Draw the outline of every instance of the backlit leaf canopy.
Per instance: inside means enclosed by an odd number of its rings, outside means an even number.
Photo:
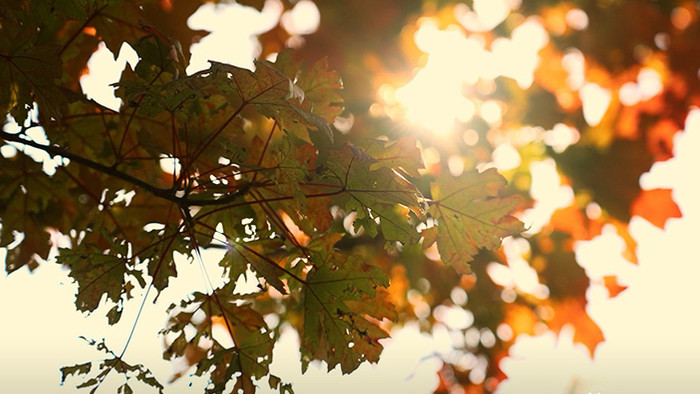
[[[158,296],[159,308],[175,279],[193,281],[191,295],[164,313],[163,356],[182,367],[173,378],[193,373],[207,377],[211,393],[265,386],[289,393],[288,378],[269,374],[272,352],[283,329],[291,327],[299,334],[302,368],[320,360],[347,373],[379,358],[390,328],[415,320],[424,331],[447,329],[454,346],[443,359],[436,391],[493,392],[506,377],[501,363],[521,335],[568,331],[594,355],[605,334],[589,314],[588,289],[597,288],[612,297],[625,293],[627,284],[614,275],[595,276],[582,267],[576,247],[592,239],[616,233],[624,259],[636,264],[637,239],[627,228],[632,217],[641,217],[660,229],[684,212],[675,204],[676,190],[642,188],[639,176],[674,155],[677,131],[683,129],[690,108],[700,106],[700,19],[695,2],[682,0],[546,1],[314,1],[322,18],[315,34],[292,33],[286,15],[258,37],[261,51],[251,69],[214,60],[188,75],[190,55],[208,32],[189,29],[188,19],[205,1],[127,0],[18,0],[2,2],[0,15],[0,109],[4,115],[0,164],[0,241],[8,274],[59,262],[76,288],[75,307],[80,313],[104,313],[106,324],[134,324],[121,318],[137,303]],[[62,379],[93,391],[115,371],[123,374],[118,393],[160,389],[154,377],[126,346],[114,354],[108,349],[129,339],[109,337],[102,342],[87,341],[107,358],[62,368]],[[133,48],[139,61],[127,65],[114,85],[122,106],[110,108],[85,96],[80,83],[92,54],[103,45],[114,56]],[[237,1],[258,11],[272,3],[282,14],[307,1]],[[187,264],[201,265],[202,277],[186,278]],[[449,325],[455,310],[470,324]],[[409,86],[431,76],[412,97]]]
[[[10,94],[0,95],[0,109],[8,118],[0,137],[17,150],[0,158],[0,245],[8,248],[5,267],[8,273],[45,262],[56,249],[56,261],[67,269],[77,285],[76,309],[85,313],[107,306],[107,324],[117,324],[135,288],[161,294],[178,275],[178,264],[199,264],[210,290],[197,292],[166,310],[171,319],[163,330],[166,359],[181,360],[209,379],[206,392],[219,393],[230,387],[253,393],[261,380],[284,393],[291,387],[268,371],[280,328],[270,326],[263,316],[273,314],[300,333],[303,371],[315,360],[348,374],[367,361],[378,362],[390,325],[400,319],[394,303],[402,299],[388,290],[394,260],[402,250],[419,250],[424,240],[419,231],[430,221],[438,227],[437,243],[444,260],[463,272],[481,248],[497,249],[502,238],[522,232],[523,227],[512,215],[518,198],[505,196],[506,181],[493,170],[455,177],[443,173],[433,181],[425,175],[416,138],[409,135],[393,140],[345,136],[334,130],[333,122],[344,110],[340,77],[324,59],[303,62],[290,50],[281,51],[274,62],[259,59],[251,70],[211,60],[207,69],[186,74],[188,49],[164,32],[173,29],[150,22],[163,20],[172,2],[124,0],[78,1],[23,0],[4,5],[0,11],[0,87]],[[138,64],[128,64],[114,85],[122,106],[110,109],[84,96],[78,81],[99,41],[115,54],[126,44],[138,54]],[[87,341],[109,355],[79,387],[97,390],[112,370],[125,376],[118,392],[135,392],[131,378],[163,391],[146,366],[124,360],[129,338],[120,353],[113,353],[104,342]],[[213,287],[202,252],[205,248],[222,249],[223,285]],[[93,372],[91,363],[62,368],[62,378]],[[255,292],[244,292],[235,284],[249,275],[259,283]],[[57,161],[50,171],[32,155],[41,151]],[[214,327],[223,327],[227,341],[214,336]]]

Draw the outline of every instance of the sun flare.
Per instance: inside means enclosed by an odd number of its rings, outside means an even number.
[[[514,29],[510,38],[497,38],[488,45],[483,35],[470,29],[470,24],[463,20],[462,26],[450,25],[443,29],[439,28],[436,18],[423,17],[418,23],[418,29],[413,37],[415,45],[428,56],[425,66],[415,72],[413,79],[403,86],[396,89],[388,100],[380,95],[385,104],[394,102],[400,105],[403,119],[424,127],[436,134],[445,134],[452,130],[456,124],[469,122],[477,115],[494,127],[500,123],[502,114],[492,101],[482,101],[477,98],[481,85],[492,86],[495,79],[502,76],[513,79],[521,88],[528,88],[534,81],[533,73],[538,63],[538,52],[547,42],[548,38],[540,22],[535,19],[527,19]],[[388,115],[395,119],[396,112],[389,111]]]

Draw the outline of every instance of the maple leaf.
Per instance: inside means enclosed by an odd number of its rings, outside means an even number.
[[[328,69],[327,58],[323,57],[315,63],[298,74],[298,77],[295,83],[304,92],[306,101],[313,103],[309,109],[311,112],[320,116],[328,122],[333,122],[336,117],[342,113],[343,109],[342,103],[343,101],[339,93],[343,86],[340,78],[337,72]],[[285,60],[284,53],[292,53],[287,49],[274,63],[276,67]]]
[[[78,385],[77,388],[88,388],[92,387],[91,394],[96,391],[112,370],[125,377],[125,383],[117,389],[117,393],[133,393],[133,390],[128,383],[132,378],[156,389],[162,394],[164,389],[163,385],[155,378],[150,370],[141,364],[130,364],[126,362],[107,347],[104,341],[99,342],[82,337],[90,346],[94,346],[99,351],[106,353],[109,357],[102,360],[97,368],[99,373]],[[92,369],[92,363],[89,362],[61,368],[62,379],[61,385],[69,375],[88,375]]]
[[[133,43],[147,34],[142,28],[145,20],[147,19],[139,2],[134,0],[98,0],[89,8],[89,2],[86,2],[86,25],[95,28],[95,35],[101,39],[112,53],[118,54],[123,43]]]
[[[23,124],[35,100],[47,116],[60,117],[60,111],[58,107],[67,101],[62,92],[56,85],[54,80],[61,77],[61,62],[58,56],[59,47],[55,45],[34,46],[14,49],[10,55],[0,56],[0,85],[10,87],[10,94],[0,101],[2,108],[11,107],[10,113],[19,124]]]
[[[574,187],[591,191],[596,202],[613,216],[623,221],[628,221],[630,217],[630,206],[640,192],[639,177],[650,168],[653,158],[647,150],[643,141],[637,140],[618,139],[613,141],[607,149],[600,150],[596,147],[586,146],[572,146],[561,154],[554,156],[558,167],[568,176],[572,178]]]
[[[637,215],[643,217],[656,226],[663,229],[668,218],[680,218],[682,215],[680,209],[673,199],[672,194],[672,190],[668,189],[654,189],[652,190],[644,190],[636,197],[631,206],[631,215]]]
[[[548,326],[555,331],[559,331],[566,325],[570,325],[574,327],[574,334],[573,341],[576,343],[581,343],[585,345],[589,351],[592,358],[598,344],[605,340],[604,333],[585,311],[587,300],[583,297],[570,297],[560,301],[552,302],[552,307],[554,311],[554,318],[548,322]]]
[[[84,375],[90,372],[92,365],[91,361],[86,363],[78,364],[71,366],[64,367],[60,368],[61,374],[62,374],[61,379],[61,384],[63,384],[67,378],[71,375]]]
[[[424,167],[421,159],[421,155],[416,143],[416,136],[405,135],[394,141],[371,140],[362,146],[367,154],[374,158],[377,161],[370,166],[370,170],[375,170],[382,167],[401,169],[407,174],[416,178],[420,177],[418,170]]]
[[[223,210],[219,207],[215,205],[203,207],[195,214],[192,220],[202,228],[196,235],[196,242],[201,247],[205,247],[209,246],[214,236],[217,234],[216,229],[217,225],[221,224],[223,232],[221,232],[229,242],[236,242],[251,235],[246,229],[251,229],[247,225],[243,223],[243,219],[250,219],[255,218],[255,211],[247,204],[242,204],[238,206]]]
[[[314,259],[314,266],[308,274],[301,292],[304,314],[304,322],[302,340],[302,370],[306,371],[311,360],[317,359],[326,361],[330,370],[339,364],[343,373],[353,372],[363,361],[376,362],[383,346],[377,341],[389,335],[371,322],[367,322],[366,315],[380,320],[385,317],[396,317],[393,307],[388,301],[381,303],[367,302],[369,298],[375,299],[377,286],[388,287],[388,280],[380,269],[364,262],[359,256],[345,256],[336,252],[326,256],[325,260]]]
[[[469,263],[481,248],[496,249],[504,237],[517,234],[524,231],[523,224],[510,214],[520,201],[518,195],[504,198],[498,196],[507,181],[493,168],[480,173],[476,171],[467,172],[456,178],[444,173],[440,174],[431,186],[432,201],[428,212],[438,223],[437,245],[442,260],[453,265],[459,273],[470,273]]]
[[[59,179],[46,177],[40,164],[20,152],[16,157],[8,159],[0,156],[0,216],[2,220],[2,229],[0,233],[0,247],[6,247],[12,245],[16,239],[15,232],[23,233],[21,243],[8,251],[5,263],[6,272],[11,273],[24,266],[34,269],[38,266],[37,262],[48,257],[51,245],[49,241],[50,235],[46,229],[57,226],[60,222],[60,215],[58,215],[64,202],[63,188],[65,184]]]
[[[332,140],[332,131],[327,121],[321,117],[312,113],[301,105],[304,99],[304,92],[289,78],[279,71],[275,69],[271,63],[264,61],[255,61],[256,68],[255,72],[242,68],[210,60],[211,65],[210,72],[214,75],[225,75],[224,84],[222,90],[236,95],[231,98],[236,102],[241,102],[243,106],[249,104],[253,105],[258,112],[270,118],[276,119],[282,128],[305,134],[299,127],[316,129]]]
[[[5,268],[7,273],[11,273],[26,265],[31,270],[38,267],[37,255],[40,260],[43,256],[47,256],[50,249],[50,235],[46,230],[36,223],[35,218],[28,214],[24,223],[23,230],[24,237],[20,245],[14,247],[8,250],[5,260]],[[9,233],[10,226],[9,219],[6,228],[5,226],[6,221],[3,219],[3,233]]]
[[[304,191],[302,189],[302,185],[309,177],[310,170],[314,168],[316,157],[316,149],[310,144],[290,134],[285,134],[280,142],[273,147],[262,162],[262,166],[268,168],[272,169],[268,175],[270,180],[274,182],[276,190],[273,193],[280,195],[289,195],[294,196],[293,201],[296,205],[296,210],[304,210],[306,202]],[[295,209],[291,209],[290,212],[294,211]]]
[[[380,167],[374,170],[369,169],[376,161],[365,153],[348,145],[330,152],[335,160],[329,163],[329,168],[334,175],[343,184],[343,193],[337,197],[338,201],[344,204],[347,211],[354,211],[358,213],[355,223],[356,228],[361,225],[371,235],[376,234],[376,226],[375,217],[379,219],[379,225],[385,238],[411,244],[417,240],[418,234],[409,221],[409,212],[413,212],[415,216],[422,215],[422,210],[418,201],[418,192],[412,184],[387,167]]]
[[[350,110],[364,130],[335,142],[331,124],[344,109],[341,79],[323,57],[306,67],[288,50],[281,51],[274,62],[256,60],[254,71],[218,62],[189,76],[185,72],[187,50],[171,37],[192,41],[192,31],[163,21],[181,21],[198,5],[194,1],[169,14],[167,2],[128,0],[16,0],[0,7],[0,83],[10,94],[0,96],[0,108],[22,125],[36,102],[39,116],[17,134],[1,131],[3,140],[66,159],[51,177],[23,152],[0,157],[0,246],[15,245],[7,253],[6,268],[9,273],[23,266],[33,267],[50,252],[49,231],[69,235],[72,247],[60,250],[58,260],[77,283],[76,307],[82,311],[94,311],[102,302],[113,304],[106,314],[109,325],[117,322],[136,283],[147,289],[145,275],[159,294],[179,272],[172,254],[194,255],[203,247],[223,248],[224,285],[208,294],[196,293],[169,311],[173,314],[164,333],[170,343],[163,355],[169,359],[181,358],[211,380],[207,392],[237,391],[252,392],[266,375],[270,387],[285,392],[292,389],[268,370],[279,329],[270,329],[262,317],[272,313],[300,330],[303,368],[312,360],[322,360],[348,374],[365,361],[376,362],[381,354],[385,320],[399,320],[390,299],[402,302],[416,272],[393,276],[400,284],[388,293],[386,272],[394,272],[396,258],[409,257],[413,269],[428,263],[423,248],[436,241],[444,260],[464,273],[467,261],[482,247],[495,248],[502,237],[521,231],[522,225],[508,215],[518,202],[516,197],[499,198],[504,182],[493,170],[456,177],[439,176],[431,189],[433,200],[427,203],[418,190],[426,185],[418,145],[427,139],[407,133],[395,140],[364,139],[378,124],[358,111],[356,96]],[[79,81],[99,41],[116,55],[125,41],[138,53],[139,63],[126,67],[115,87],[123,106],[113,111],[83,96]],[[145,366],[128,364],[103,343],[89,342],[109,355],[97,366],[87,363],[62,368],[62,379],[99,370],[79,386],[95,390],[112,370],[127,376],[117,392],[132,393],[131,377],[162,390]],[[261,292],[236,296],[235,282],[250,270],[258,277]],[[429,266],[423,271],[432,283],[454,283],[454,271]],[[356,212],[355,229],[365,229],[365,237],[344,237],[344,220],[351,211]],[[478,293],[493,293],[494,285],[486,280],[477,284],[469,302],[483,302]],[[25,132],[34,127],[42,127],[49,143],[30,141]],[[416,228],[427,221],[427,208],[438,225],[422,232],[423,246]],[[224,345],[213,337],[214,328],[224,328],[234,345]],[[430,293],[431,302],[440,303],[448,292],[439,289]],[[478,315],[474,318],[483,328],[499,318]],[[358,6],[338,3],[333,7],[358,12]],[[241,2],[260,8],[263,1]],[[395,5],[381,9],[398,11]]]
[[[61,28],[66,16],[52,15],[49,4],[28,4],[24,2],[18,2],[13,7],[4,7],[1,17],[4,40],[0,40],[0,84],[6,91],[0,98],[0,111],[13,117],[18,124],[24,124],[29,110],[36,101],[41,109],[41,116],[60,118],[60,107],[67,102],[63,91],[56,83],[62,76],[62,64],[59,54],[60,46],[49,38]]]
[[[167,288],[170,277],[177,277],[177,269],[174,261],[173,252],[179,252],[183,254],[188,254],[191,249],[191,244],[184,238],[180,226],[171,225],[166,227],[160,232],[154,231],[144,235],[151,240],[145,250],[140,251],[140,259],[147,261],[147,270],[152,279],[153,285],[159,292]]]
[[[531,239],[532,257],[532,265],[540,267],[541,271],[539,275],[544,284],[546,284],[550,292],[548,297],[553,300],[559,300],[584,294],[589,287],[590,281],[584,270],[577,262],[572,246],[574,241],[568,233],[555,230],[546,236],[540,235]]]
[[[76,307],[82,311],[94,311],[98,306],[103,295],[115,302],[119,301],[124,290],[125,282],[125,275],[129,270],[128,259],[123,256],[108,254],[86,245],[81,248],[71,249],[64,248],[59,251],[58,262],[70,268],[70,275],[78,284],[78,290],[76,298]],[[122,244],[119,248],[122,253],[126,253],[126,245]]]
[[[232,379],[236,379],[235,389],[241,389],[247,393],[256,391],[252,379],[260,379],[269,373],[268,367],[272,359],[272,351],[274,340],[261,314],[245,304],[238,304],[246,298],[254,297],[257,295],[237,296],[230,293],[233,286],[229,285],[215,291],[210,294],[194,293],[190,299],[180,303],[179,307],[180,311],[171,317],[171,324],[162,332],[179,334],[178,337],[164,353],[165,357],[183,356],[186,349],[186,343],[198,345],[200,338],[207,338],[214,343],[201,354],[201,358],[195,361],[197,365],[196,376],[210,371],[212,385],[205,390],[209,393],[220,393],[224,391],[227,383]],[[214,324],[222,324],[233,341],[234,347],[226,348],[212,337],[211,329]],[[195,329],[195,334],[188,342],[185,338],[185,329]],[[196,311],[204,312],[204,321],[193,317]],[[176,308],[173,303],[169,310]]]
[[[270,285],[283,294],[287,293],[285,286],[281,279],[287,272],[271,257],[272,252],[279,251],[284,243],[277,239],[265,239],[248,242],[235,243],[231,245],[220,263],[223,267],[228,267],[231,280],[235,282],[239,277],[247,272],[247,268],[251,268]]]

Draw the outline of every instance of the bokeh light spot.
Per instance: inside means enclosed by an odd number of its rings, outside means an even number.
[[[463,134],[463,140],[467,146],[473,146],[477,144],[479,140],[479,135],[477,131],[473,129],[467,129]]]
[[[580,96],[583,106],[583,113],[586,123],[591,126],[595,126],[599,124],[606,112],[608,108],[612,98],[610,91],[594,83],[588,82],[580,89]]]
[[[312,1],[306,0],[301,0],[290,10],[284,13],[281,18],[281,24],[291,35],[307,35],[316,31],[320,24],[320,13],[317,7]]]
[[[572,29],[579,30],[585,30],[588,26],[589,21],[588,16],[584,10],[576,8],[569,10],[566,14],[565,19],[567,23]]]
[[[521,163],[521,158],[519,152],[512,145],[507,143],[504,143],[497,146],[494,150],[492,154],[493,162],[497,169],[503,171],[512,169],[518,167]]]
[[[674,27],[680,30],[686,29],[692,22],[693,18],[689,10],[683,7],[677,7],[673,9],[671,16],[671,21]]]
[[[514,334],[512,329],[509,325],[505,323],[501,323],[497,328],[497,335],[501,340],[506,342],[511,340],[512,339]]]

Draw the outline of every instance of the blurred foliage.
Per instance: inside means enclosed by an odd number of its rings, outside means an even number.
[[[406,307],[405,316],[417,316],[427,331],[444,322],[437,318],[440,305],[463,308],[475,316],[471,327],[448,329],[467,339],[455,342],[453,354],[445,356],[438,392],[448,392],[457,384],[469,393],[492,392],[505,377],[497,366],[518,334],[534,334],[546,329],[557,331],[567,323],[575,327],[575,341],[585,344],[593,354],[598,343],[604,340],[601,331],[585,313],[585,293],[592,280],[607,287],[612,298],[625,289],[611,276],[590,279],[575,260],[574,242],[594,238],[608,225],[626,241],[625,258],[635,265],[635,244],[625,228],[632,215],[641,216],[662,229],[667,219],[682,215],[667,189],[641,190],[638,179],[655,162],[672,158],[674,133],[682,129],[689,109],[698,105],[700,60],[695,55],[700,35],[696,2],[689,1],[582,0],[578,1],[543,0],[506,2],[427,0],[421,2],[318,2],[322,22],[317,32],[306,37],[299,50],[306,59],[328,55],[330,64],[342,74],[346,87],[344,96],[348,104],[344,116],[351,114],[355,124],[346,138],[373,135],[416,137],[423,152],[427,173],[436,175],[449,171],[448,161],[460,156],[465,172],[493,162],[492,152],[503,143],[516,147],[521,163],[513,169],[501,170],[511,182],[512,191],[525,198],[519,209],[524,212],[538,204],[529,192],[532,184],[531,164],[553,158],[562,184],[574,190],[572,205],[559,208],[538,232],[525,232],[528,247],[520,247],[521,256],[506,255],[505,251],[480,254],[472,264],[472,274],[460,275],[434,261],[441,255],[405,248],[394,263],[404,268],[392,270],[392,280],[404,295],[404,274],[412,291],[397,305]],[[415,34],[427,20],[443,31],[456,31],[491,50],[501,38],[509,38],[525,21],[536,21],[547,33],[547,42],[539,51],[532,84],[522,87],[509,77],[482,78],[472,83],[456,81],[465,97],[476,103],[477,113],[468,122],[457,121],[447,134],[437,134],[425,126],[411,122],[408,110],[381,90],[400,88],[409,83],[431,59],[416,43]],[[497,283],[488,272],[490,263],[513,268],[517,256],[527,262],[547,290],[547,297],[539,298],[511,283]],[[571,82],[576,76],[567,59],[571,53],[580,57],[582,83],[593,83],[610,93],[610,101],[600,121],[588,123],[584,113],[581,86]],[[501,22],[489,29],[473,30],[461,17],[478,9],[513,5]],[[577,139],[565,149],[555,148],[545,137],[561,124],[576,130]],[[502,104],[502,121],[495,125],[480,117],[477,107],[490,99]],[[262,35],[263,57],[284,45],[274,37]],[[496,335],[496,344],[468,341],[500,331],[506,335]],[[465,289],[469,300],[465,305],[455,301],[453,289]],[[650,75],[656,86],[649,95],[640,94]],[[426,161],[426,149],[433,160]]]

